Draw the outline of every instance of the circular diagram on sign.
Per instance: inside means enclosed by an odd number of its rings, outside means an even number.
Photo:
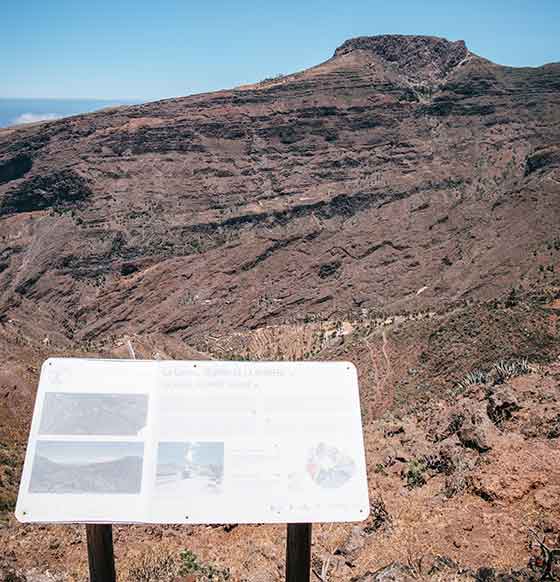
[[[320,486],[326,488],[335,488],[340,487],[349,481],[355,472],[355,463],[349,456],[344,454],[337,448],[324,443],[320,443],[315,447],[310,452],[306,467],[307,471],[315,483]]]

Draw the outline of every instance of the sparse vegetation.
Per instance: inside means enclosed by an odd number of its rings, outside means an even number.
[[[404,475],[406,479],[407,485],[410,489],[423,486],[426,482],[425,472],[426,470],[426,465],[424,461],[416,459],[414,459],[408,462]]]
[[[531,373],[535,370],[529,363],[527,359],[523,358],[523,359],[509,361],[502,361],[495,364],[491,372],[494,371],[493,380],[495,384],[499,384],[505,382],[510,379],[519,376]]]
[[[0,491],[0,517],[3,514],[14,511],[16,503],[17,497],[15,491]]]
[[[385,471],[385,465],[382,463],[377,463],[375,466],[374,471],[375,473],[380,474],[386,474]]]
[[[462,389],[466,389],[470,386],[484,384],[487,382],[488,373],[483,370],[477,369],[468,373],[458,384]]]
[[[497,362],[488,370],[476,369],[468,373],[462,380],[458,382],[458,387],[464,390],[471,386],[478,385],[493,384],[491,385],[501,384],[515,377],[531,373],[536,371],[536,367],[530,364],[527,358],[522,358],[508,361],[504,360]]]
[[[364,534],[372,534],[381,529],[382,528],[386,528],[390,526],[392,522],[392,518],[387,509],[384,500],[382,496],[377,496],[370,502],[370,518],[368,523],[364,529]]]
[[[187,548],[178,554],[168,549],[161,549],[157,544],[154,547],[139,556],[134,557],[132,565],[125,568],[122,574],[123,579],[132,582],[171,582],[181,577],[193,577],[199,582],[225,582],[230,580],[230,573],[228,568],[220,568],[212,564],[202,562],[196,554]]]
[[[560,572],[554,572],[555,566],[560,563],[560,547],[553,547],[546,543],[546,535],[539,535],[536,531],[529,529],[530,534],[540,550],[541,556],[540,560],[534,560],[536,568],[540,568],[540,581],[552,581],[557,579],[555,574]]]
[[[14,510],[17,498],[17,486],[19,479],[19,473],[18,466],[21,460],[15,449],[11,448],[4,444],[0,443],[0,518],[4,515]]]
[[[187,549],[180,553],[180,563],[179,574],[182,576],[193,574],[197,576],[201,582],[205,582],[209,581],[214,582],[224,582],[230,580],[230,572],[228,568],[220,568],[212,564],[200,562],[198,557],[191,551]]]
[[[263,84],[264,84],[275,81],[280,80],[285,76],[283,73],[278,73],[278,74],[272,77],[269,77],[265,78],[258,83]]]
[[[177,557],[174,553],[159,550],[157,545],[149,551],[141,555],[133,566],[129,569],[127,578],[134,582],[169,582],[177,576],[179,569],[179,561]]]

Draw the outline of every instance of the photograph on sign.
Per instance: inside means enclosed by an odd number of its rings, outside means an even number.
[[[357,377],[354,366],[346,362],[288,362],[144,361],[53,358],[43,365],[15,515],[22,521],[189,523],[252,523],[360,521],[370,513]]]
[[[143,443],[38,441],[33,462],[29,492],[34,493],[50,493],[54,494],[77,493],[96,493],[100,494],[121,493],[139,493],[141,482],[143,458]]]
[[[159,444],[158,448],[156,485],[161,491],[161,495],[192,495],[212,493],[217,494],[221,493],[224,471],[224,443],[206,442],[189,442],[183,443],[170,442]]]
[[[61,435],[137,435],[146,425],[147,416],[148,398],[146,394],[92,394],[49,392],[45,396],[40,428],[40,434]]]

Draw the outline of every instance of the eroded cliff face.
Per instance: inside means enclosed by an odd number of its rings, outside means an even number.
[[[334,53],[334,59],[347,55],[355,56],[361,54],[362,58],[378,63],[379,67],[394,71],[403,79],[429,86],[445,80],[446,76],[455,68],[465,62],[469,56],[473,56],[467,49],[464,41],[450,42],[443,38],[423,36],[389,35],[383,35],[372,37],[357,37],[344,42]]]
[[[212,330],[237,330],[312,317],[325,318],[356,312],[418,310],[464,300],[498,296],[514,286],[529,286],[544,281],[557,257],[556,232],[559,216],[560,64],[527,70],[498,66],[470,53],[463,43],[428,37],[384,36],[347,40],[326,63],[300,73],[233,90],[121,108],[0,132],[0,205],[2,237],[0,291],[2,310],[10,317],[32,322],[33,328],[60,341],[95,339],[110,333],[159,331],[189,339]]]

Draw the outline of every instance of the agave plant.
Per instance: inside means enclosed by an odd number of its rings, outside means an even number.
[[[532,372],[533,368],[529,363],[527,358],[522,358],[522,359],[506,361],[501,361],[495,364],[492,370],[495,383],[502,383],[512,378]]]
[[[515,377],[535,372],[538,368],[534,365],[530,364],[527,358],[510,360],[502,360],[496,363],[491,368],[489,372],[481,369],[476,369],[468,373],[463,379],[458,382],[459,389],[465,389],[471,386],[492,383],[497,384],[501,384]]]
[[[484,384],[488,381],[488,374],[485,370],[477,369],[468,373],[462,380],[458,382],[458,386],[462,389],[466,389],[470,386]]]

